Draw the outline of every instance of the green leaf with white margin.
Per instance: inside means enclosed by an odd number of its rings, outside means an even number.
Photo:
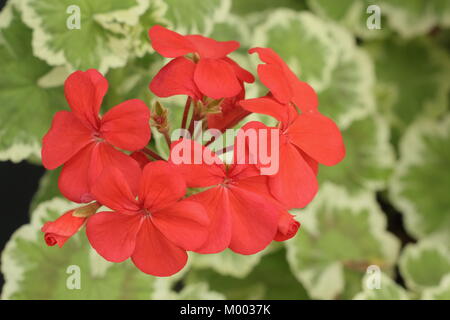
[[[227,276],[232,276],[238,278],[243,278],[247,276],[260,261],[263,256],[273,250],[273,249],[268,248],[263,251],[253,255],[240,255],[235,253],[228,249],[220,253],[205,255],[196,254],[191,255],[192,259],[191,266],[196,269],[212,269],[219,274]]]
[[[361,290],[361,280],[369,266],[376,265],[383,271],[389,273],[394,265],[398,254],[399,242],[394,236],[386,231],[386,219],[377,204],[372,193],[366,192],[351,196],[343,189],[331,184],[325,184],[311,204],[306,208],[298,212],[297,218],[302,224],[301,233],[286,244],[288,251],[288,261],[295,276],[305,287],[312,298],[327,299],[332,299],[336,298],[347,299],[351,298]]]
[[[394,128],[393,134],[395,143],[403,132],[415,119],[442,114],[447,104],[447,94],[450,87],[449,57],[436,46],[424,39],[417,39],[410,41],[406,41],[390,39],[382,42],[378,41],[367,44],[366,47],[374,60],[377,80],[377,91],[388,92],[390,97],[387,101],[379,100],[379,111],[389,119],[390,123]]]
[[[43,202],[48,201],[56,197],[62,197],[62,196],[59,190],[58,184],[58,180],[62,167],[54,170],[48,170],[40,179],[38,188],[32,199],[30,207],[30,212],[34,211],[39,204]]]
[[[354,120],[362,118],[375,109],[375,97],[373,92],[375,80],[375,75],[373,63],[367,53],[357,47],[353,36],[340,26],[330,23],[328,26],[328,33],[330,37],[334,41],[334,45],[338,52],[337,62],[331,73],[331,79],[326,87],[322,89],[318,92],[319,98],[319,110],[325,115],[333,119],[341,129],[347,128]]]
[[[141,272],[129,261],[119,264],[110,263],[104,260],[91,248],[87,239],[83,232],[74,236],[61,249],[57,247],[48,247],[43,240],[43,233],[39,230],[45,222],[52,220],[73,207],[73,203],[56,198],[38,206],[32,215],[31,223],[23,226],[16,231],[7,244],[2,254],[2,272],[5,278],[5,283],[2,293],[2,299],[142,299],[149,299],[152,295],[154,278]],[[70,266],[79,267],[81,289],[68,289],[66,283],[71,281]]]
[[[450,199],[448,195],[450,188],[450,172],[448,168],[450,161],[450,113],[441,120],[431,120],[423,119],[416,122],[407,130],[400,143],[400,158],[390,183],[390,197],[394,205],[398,207],[403,214],[405,226],[409,233],[419,238],[436,233],[447,233],[450,228]]]
[[[357,294],[353,299],[356,300],[409,300],[410,298],[407,291],[402,287],[396,283],[389,277],[383,273],[378,274],[368,274],[364,276],[362,283],[363,291]],[[380,281],[380,288],[368,286],[369,283],[373,285],[375,281]]]
[[[399,260],[399,265],[400,271],[406,283],[407,287],[414,291],[419,292],[429,287],[433,287],[439,285],[444,276],[450,275],[450,249],[443,244],[436,241],[431,241],[423,240],[415,244],[411,244],[406,247],[402,253]]]
[[[324,183],[328,181],[346,188],[348,191],[353,193],[358,191],[371,190],[375,191],[381,190],[385,187],[394,165],[395,157],[393,148],[389,142],[390,136],[389,127],[385,119],[376,113],[372,113],[363,119],[354,121],[348,128],[342,131],[344,141],[346,148],[346,155],[342,162],[337,165],[332,167],[320,166],[318,178],[320,183]]]
[[[447,275],[443,277],[440,283],[437,287],[429,288],[423,290],[422,297],[423,300],[450,300],[450,274],[447,274]]]
[[[433,1],[423,0],[411,0],[407,1],[397,0],[382,0],[378,1],[383,13],[387,15],[387,20],[391,28],[397,31],[402,37],[409,38],[416,36],[425,34],[431,31],[435,26],[440,25],[445,27],[450,25],[450,3],[446,0],[437,0]]]
[[[381,16],[380,25],[380,29],[369,29],[367,26],[367,20],[373,13],[367,13],[367,8],[372,4],[377,4],[367,0],[364,1],[360,0],[343,0],[339,1],[317,0],[308,0],[308,5],[315,13],[324,18],[330,19],[345,27],[357,36],[364,38],[378,38],[386,36],[387,30],[383,16]],[[381,8],[381,14],[384,13],[383,8]]]
[[[287,9],[278,9],[273,11],[263,23],[255,27],[253,39],[253,47],[269,47],[275,50],[287,63],[291,68],[302,80],[306,81],[313,86],[316,90],[320,90],[325,87],[330,83],[332,71],[336,64],[338,56],[336,45],[329,33],[328,24],[319,18],[308,12],[298,12]]]
[[[50,0],[46,1],[32,0],[21,0],[21,6],[24,22],[33,29],[33,39],[32,44],[34,54],[51,65],[69,64],[72,68],[85,70],[91,68],[99,69],[104,74],[110,67],[117,67],[125,65],[130,52],[130,40],[119,32],[115,32],[112,24],[129,24],[138,23],[137,16],[146,8],[142,4],[142,0],[117,0],[105,1],[73,0]],[[69,29],[67,25],[73,12],[67,13],[69,6],[78,6],[80,17],[80,29]],[[105,28],[104,24],[108,22],[109,27]]]
[[[237,278],[220,274],[211,269],[200,269],[192,268],[187,274],[185,283],[189,286],[198,283],[208,283],[211,289],[224,295],[228,299],[308,299],[308,296],[301,284],[294,278],[289,269],[285,256],[285,251],[282,247],[281,250],[274,250],[263,257],[250,273],[243,278]]]
[[[47,64],[32,55],[31,44],[31,30],[21,22],[20,15],[15,8],[16,1],[10,1],[1,13],[0,19],[1,23],[0,30],[0,63],[2,71],[0,75],[0,160],[10,160],[18,162],[31,157],[40,159],[40,147],[42,137],[49,128],[54,113],[66,105],[62,88],[51,88],[45,89],[39,86],[39,80],[52,70]]]

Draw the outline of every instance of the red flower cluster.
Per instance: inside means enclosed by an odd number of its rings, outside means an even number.
[[[50,130],[43,139],[42,160],[47,170],[63,166],[59,180],[60,193],[73,202],[89,204],[67,212],[53,222],[47,222],[42,229],[47,244],[61,246],[86,224],[86,234],[93,248],[108,261],[121,262],[129,258],[143,272],[157,276],[170,276],[183,268],[187,261],[187,250],[204,254],[217,253],[229,248],[239,254],[254,254],[264,249],[273,241],[283,241],[295,236],[300,225],[287,210],[305,207],[314,197],[318,188],[316,177],[319,163],[330,167],[343,159],[345,150],[340,131],[332,120],[319,113],[317,95],[309,85],[298,78],[275,52],[268,48],[253,48],[250,53],[256,52],[264,63],[258,66],[258,74],[261,81],[270,91],[263,97],[245,100],[245,83],[253,83],[255,78],[227,55],[239,48],[237,41],[222,42],[199,35],[184,36],[157,25],[150,29],[149,34],[153,48],[163,56],[174,59],[161,69],[150,83],[150,90],[159,97],[187,95],[181,128],[193,134],[195,121],[205,120],[204,129],[216,129],[222,132],[234,126],[251,112],[269,115],[279,121],[273,129],[260,122],[248,122],[239,131],[243,134],[253,131],[257,133],[257,149],[266,149],[275,142],[281,164],[274,175],[263,175],[263,169],[269,165],[257,157],[249,145],[244,145],[245,157],[239,156],[237,136],[233,147],[234,161],[229,164],[207,147],[213,140],[204,145],[186,136],[171,141],[166,110],[158,103],[151,115],[145,103],[137,99],[125,101],[99,116],[100,107],[108,86],[107,80],[95,70],[76,71],[65,81],[65,94],[71,111],[61,111],[55,114]],[[151,135],[150,120],[155,129],[164,134],[171,151],[170,159],[164,159],[148,146]],[[102,205],[110,209],[96,212]],[[187,155],[186,150],[195,150]],[[188,161],[179,162],[180,157]]]

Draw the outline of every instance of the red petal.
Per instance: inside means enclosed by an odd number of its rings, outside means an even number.
[[[107,143],[97,143],[93,151],[89,169],[89,182],[90,186],[94,185],[104,169],[112,167],[117,169],[122,172],[134,196],[138,193],[139,182],[141,175],[141,170],[137,162],[129,156],[122,152],[117,150]]]
[[[108,82],[96,69],[90,69],[85,72],[81,71],[77,71],[71,74],[66,80],[64,86],[64,90],[66,98],[71,109],[78,118],[83,121],[93,129],[97,129],[99,124],[99,112],[103,98],[108,88]]]
[[[91,143],[72,157],[69,161],[64,164],[58,181],[58,185],[61,192],[67,199],[77,203],[90,202],[94,199],[90,191],[88,179],[88,175],[92,154],[96,144]]]
[[[88,220],[86,228],[86,233],[90,243],[95,250],[105,259],[112,262],[121,262],[129,258],[132,254],[135,248],[136,238],[144,217],[140,214],[128,214],[117,212],[99,212],[90,217]]]
[[[220,59],[200,59],[197,65],[194,75],[194,80],[197,86],[203,94],[214,99],[220,99],[226,97],[232,97],[238,94],[242,89],[234,70],[228,63]]]
[[[229,191],[229,200],[232,219],[232,235],[230,245],[230,249],[238,253],[247,255],[256,253],[264,249],[273,240],[277,230],[278,213],[277,208],[272,202],[265,200],[263,196],[235,186],[230,186]]]
[[[278,102],[273,99],[265,97],[260,97],[262,98],[257,98],[240,101],[240,105],[245,109],[251,112],[256,113],[268,115],[273,117],[279,121],[285,123],[289,122],[289,112],[288,105],[278,103]]]
[[[297,232],[300,226],[300,223],[293,218],[295,217],[286,211],[284,213],[280,215],[278,223],[278,230],[276,235],[274,239],[276,241],[284,241],[289,239],[296,235]]]
[[[320,163],[329,166],[339,163],[345,157],[345,148],[340,130],[332,120],[318,113],[304,113],[299,115],[299,116],[288,129],[288,134],[291,139],[291,141],[303,151]]]
[[[66,111],[60,111],[55,114],[50,129],[43,139],[42,154],[42,160],[44,167],[51,170],[56,168],[68,161],[73,156],[89,143],[93,140],[92,131],[85,126],[81,121],[70,112]]]
[[[199,35],[187,35],[186,37],[195,47],[201,58],[206,58],[217,59],[222,58],[234,51],[238,49],[240,45],[238,41],[219,41]]]
[[[167,207],[162,210],[152,213],[152,220],[154,224],[163,235],[173,243],[182,249],[191,251],[199,248],[205,241],[207,239],[208,233],[209,218],[203,206],[199,203],[188,200],[183,200]]]
[[[159,25],[156,25],[149,29],[149,35],[153,49],[160,54],[165,57],[172,58],[181,56],[195,51],[195,47],[186,37],[179,34],[173,31],[167,29]]]
[[[186,192],[186,185],[182,176],[173,164],[162,161],[156,161],[148,163],[143,171],[139,191],[139,200],[144,202],[144,207],[148,209],[151,212],[155,212],[171,205],[183,197]]]
[[[169,276],[174,274],[181,270],[185,265],[187,261],[187,255],[186,251],[178,247],[172,243],[151,223],[149,219],[145,219],[137,236],[135,250],[132,256],[132,260],[137,267],[143,272],[155,276]]]
[[[149,88],[154,94],[160,97],[168,97],[176,95],[186,95],[190,96],[194,99],[197,100],[201,99],[202,95],[194,82],[194,75],[196,64],[192,61],[182,56],[171,61],[162,68],[151,81]]]
[[[198,188],[216,185],[223,181],[225,177],[225,167],[220,159],[211,150],[195,141],[187,139],[181,139],[172,143],[169,161],[175,165],[176,165],[185,180],[188,187],[193,188]]]
[[[258,67],[258,74],[261,81],[271,92],[275,98],[281,103],[285,104],[290,102],[293,96],[293,91],[290,82],[285,75],[284,71],[280,67],[273,65],[265,64],[259,64]]]
[[[265,48],[257,47],[249,50],[249,53],[252,54],[256,52],[259,56],[260,59],[267,64],[276,66],[283,70],[284,73],[287,80],[288,79],[290,83],[291,82],[298,80],[297,76],[295,75],[289,67],[284,61],[274,50],[270,48]]]
[[[248,71],[240,66],[240,65],[230,58],[226,57],[224,57],[223,60],[229,63],[233,68],[238,79],[244,82],[251,83],[253,83],[255,79],[253,75]]]
[[[217,253],[223,251],[229,246],[231,239],[231,216],[228,195],[228,190],[220,186],[218,186],[196,194],[190,198],[202,204],[208,214],[210,223],[208,236],[202,247],[196,250],[196,252],[204,254]]]
[[[112,108],[104,115],[101,121],[101,136],[111,144],[119,148],[126,150],[133,151],[141,149],[147,145],[150,138],[150,125],[149,127],[150,113],[149,109],[142,100],[134,99],[124,102]]]
[[[282,163],[277,174],[269,177],[269,185],[271,192],[275,197],[279,201],[288,209],[305,207],[314,197],[318,189],[318,185],[316,177],[313,171],[303,158],[295,146],[288,143],[280,145],[280,159],[282,159]]]
[[[294,93],[294,97],[293,95],[292,102],[303,112],[308,112],[317,110],[318,102],[318,98],[316,93],[312,87],[308,83],[304,82],[298,80],[291,83]]]
[[[91,189],[95,197],[99,202],[113,210],[121,212],[136,212],[140,210],[140,206],[136,203],[136,194],[133,193],[125,176],[126,173],[123,173],[115,167],[106,167],[96,180]]]

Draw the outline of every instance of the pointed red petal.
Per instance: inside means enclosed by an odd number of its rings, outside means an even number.
[[[115,168],[121,172],[125,178],[134,196],[138,193],[139,182],[141,175],[141,170],[138,163],[128,155],[114,148],[107,143],[97,143],[93,151],[91,161],[89,167],[89,185],[93,186],[102,173],[104,169]]]
[[[273,99],[266,97],[257,98],[244,100],[239,102],[244,109],[254,113],[265,114],[273,117],[279,121],[286,123],[289,121],[289,109],[288,105],[282,104]]]
[[[199,35],[187,35],[186,37],[195,47],[201,58],[208,58],[217,59],[222,58],[234,51],[238,49],[240,45],[238,41],[217,41],[213,39]]]
[[[303,158],[295,146],[288,143],[280,144],[280,158],[282,161],[277,174],[269,177],[269,185],[271,192],[278,201],[279,201],[288,209],[305,207],[314,197],[318,189],[318,185],[316,177],[313,171]]]
[[[150,117],[150,113],[149,109],[144,102],[138,99],[133,99],[124,102],[110,109],[103,117],[101,121],[101,135],[106,141],[119,148],[126,150],[133,151],[141,149],[147,145],[151,135],[149,123]]]
[[[290,82],[285,75],[284,71],[279,67],[275,65],[267,64],[259,64],[258,67],[258,74],[261,81],[270,91],[273,95],[275,99],[281,103],[286,104],[290,102],[294,94]]]
[[[299,115],[299,116],[288,129],[288,134],[294,144],[315,160],[324,165],[331,166],[340,162],[345,157],[345,148],[340,130],[332,120],[318,113],[304,113]]]
[[[264,249],[273,240],[277,230],[278,213],[277,208],[272,202],[265,200],[263,196],[242,188],[238,186],[230,186],[229,191],[229,200],[232,219],[232,235],[230,245],[230,249],[237,253],[249,255],[254,254]]]
[[[318,98],[316,93],[312,87],[308,83],[297,80],[292,82],[291,85],[293,89],[294,94],[292,98],[292,102],[303,112],[317,111],[318,102]]]
[[[201,99],[202,95],[194,82],[194,74],[196,65],[193,61],[183,57],[178,57],[167,64],[160,70],[152,80],[149,87],[154,94],[160,97],[168,97],[176,95],[187,95],[196,100]]]
[[[203,245],[208,235],[209,218],[204,208],[200,203],[189,200],[182,200],[161,210],[152,213],[152,220],[154,224],[163,235],[173,243],[183,249],[192,251]]]
[[[90,243],[95,250],[104,258],[109,261],[118,263],[124,261],[130,257],[135,249],[136,237],[142,223],[142,215],[138,214],[128,214],[117,212],[99,212],[90,217],[88,220],[86,228],[86,233]]]
[[[58,181],[58,185],[61,192],[67,199],[77,203],[90,202],[94,199],[90,191],[88,179],[88,173],[91,161],[91,157],[96,144],[91,143],[76,154],[67,162],[64,164]]]
[[[165,57],[172,58],[182,56],[195,51],[195,47],[186,37],[159,25],[156,25],[149,29],[149,35],[153,49],[163,56]]]
[[[224,57],[223,60],[229,63],[233,68],[238,79],[244,82],[251,83],[253,83],[255,80],[254,76],[248,71],[240,66],[240,65],[230,58],[226,57]]]
[[[194,75],[194,80],[197,86],[203,94],[214,99],[219,99],[228,97],[232,97],[238,94],[242,89],[234,70],[228,63],[220,59],[200,59],[197,65]]]
[[[96,69],[90,69],[85,72],[81,71],[77,71],[71,74],[66,80],[64,86],[65,95],[69,105],[74,114],[81,120],[94,129],[97,129],[99,124],[99,116],[98,116],[103,98],[108,88],[108,82]]]
[[[148,209],[151,212],[155,212],[171,205],[182,198],[186,192],[186,184],[182,176],[178,171],[175,165],[164,161],[154,161],[146,165],[143,171],[139,191],[139,199],[144,202],[144,207]]]
[[[70,112],[66,111],[60,111],[55,114],[50,129],[43,139],[42,152],[42,162],[45,168],[52,170],[67,162],[70,158],[78,152],[89,143],[93,141],[92,131],[85,126],[81,121]]]
[[[136,194],[133,193],[125,176],[126,173],[122,173],[119,169],[109,166],[104,169],[100,175],[95,181],[92,187],[92,193],[99,202],[113,210],[121,212],[136,212],[140,210],[140,207],[136,201]]]
[[[163,277],[173,275],[182,269],[185,265],[187,261],[187,255],[186,251],[178,247],[172,243],[151,223],[149,219],[145,219],[137,236],[135,250],[132,256],[133,263],[143,272],[151,275]]]
[[[228,190],[220,186],[218,186],[196,194],[190,198],[202,204],[208,214],[210,223],[208,236],[202,247],[198,248],[196,252],[204,254],[217,253],[223,251],[229,246],[231,239],[231,216],[228,195]]]

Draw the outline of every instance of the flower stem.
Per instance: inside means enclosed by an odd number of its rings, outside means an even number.
[[[186,128],[187,120],[191,104],[192,100],[193,99],[189,96],[188,95],[184,109],[182,121],[181,125],[181,129],[185,129]]]
[[[147,147],[146,147],[142,149],[142,153],[143,152],[149,156],[156,160],[164,160],[161,156],[154,151]]]

